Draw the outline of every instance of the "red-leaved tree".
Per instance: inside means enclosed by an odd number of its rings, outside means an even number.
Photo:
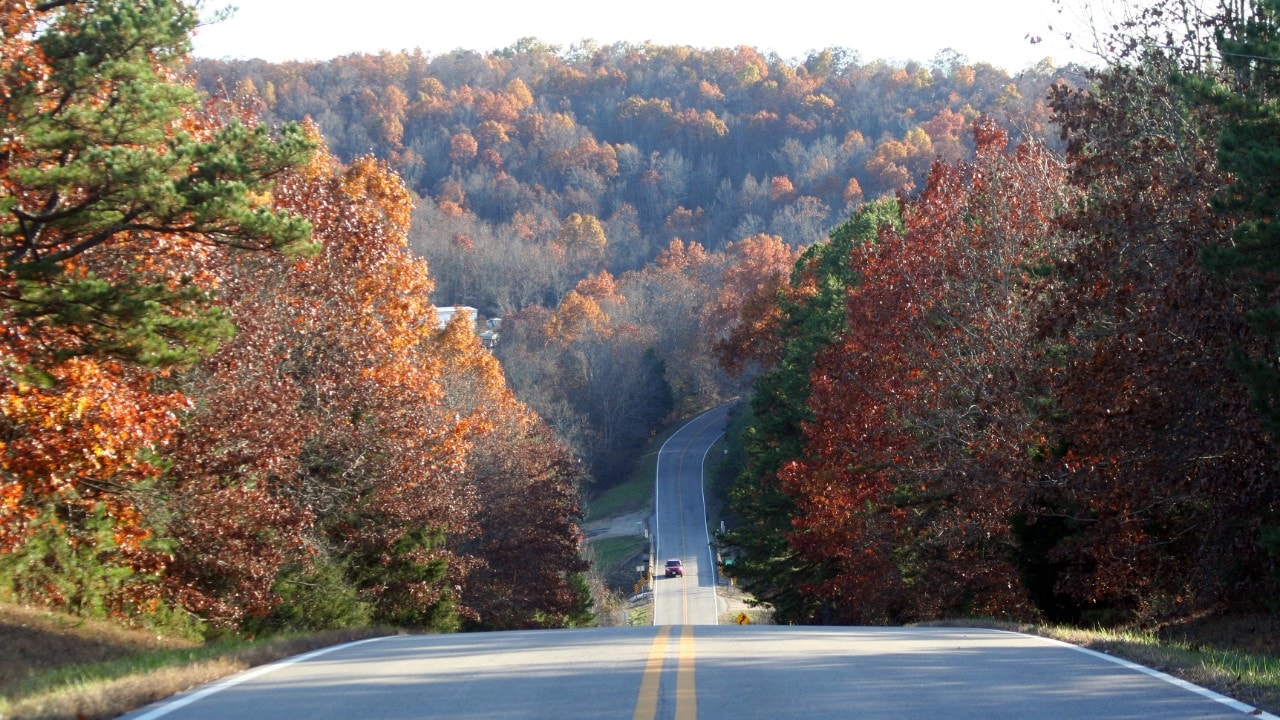
[[[1063,163],[1035,143],[1008,148],[1008,136],[991,121],[980,121],[972,130],[978,154],[971,163],[934,165],[921,196],[903,206],[904,232],[882,230],[879,240],[855,248],[852,262],[861,279],[848,293],[847,335],[819,355],[813,373],[806,455],[782,468],[783,487],[797,499],[792,544],[807,560],[826,568],[821,582],[810,590],[824,599],[827,619],[845,622],[893,622],[962,613],[1021,617],[1033,612],[1019,587],[1012,522],[1025,490],[1009,460],[1026,444],[1034,414],[1029,409],[1040,390],[1027,383],[1037,359],[1033,338],[1035,311],[1042,301],[1035,270],[1059,249],[1055,210],[1066,197]]]

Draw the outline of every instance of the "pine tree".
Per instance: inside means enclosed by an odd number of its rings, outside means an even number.
[[[210,247],[297,250],[308,247],[309,225],[300,219],[270,210],[270,179],[306,158],[312,145],[296,124],[284,127],[277,141],[265,128],[204,112],[200,96],[180,79],[197,17],[193,8],[177,0],[70,0],[56,3],[6,0],[0,4],[4,33],[0,56],[0,108],[8,123],[0,154],[0,293],[7,309],[28,326],[68,329],[76,341],[62,348],[64,355],[109,355],[152,364],[190,363],[231,331],[227,319],[213,308],[189,266],[162,265],[161,258],[198,255]]]
[[[1216,35],[1224,73],[1223,81],[1213,82],[1203,77],[1186,79],[1188,85],[1224,114],[1218,145],[1219,166],[1234,176],[1234,182],[1215,200],[1215,210],[1237,220],[1232,243],[1204,253],[1206,266],[1247,283],[1256,292],[1248,318],[1260,346],[1240,351],[1236,361],[1246,377],[1262,419],[1272,432],[1280,432],[1280,363],[1276,352],[1280,337],[1280,225],[1273,221],[1280,204],[1280,0],[1252,0],[1247,11],[1243,5],[1227,13]]]

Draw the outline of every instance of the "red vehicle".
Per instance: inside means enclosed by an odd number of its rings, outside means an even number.
[[[684,572],[682,561],[678,559],[670,559],[666,561],[665,570],[665,577],[683,576]]]

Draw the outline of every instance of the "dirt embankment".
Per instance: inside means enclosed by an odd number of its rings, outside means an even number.
[[[651,518],[649,510],[644,510],[587,522],[583,527],[583,532],[587,539],[594,539],[608,537],[615,537],[641,534],[641,528],[646,527]]]

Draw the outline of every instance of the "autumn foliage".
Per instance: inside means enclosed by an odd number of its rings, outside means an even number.
[[[0,102],[9,130],[0,141],[0,596],[153,623],[265,631],[382,622],[437,630],[569,626],[588,619],[578,527],[580,486],[624,479],[663,423],[746,393],[730,530],[718,539],[733,574],[784,622],[894,623],[950,616],[1155,623],[1220,611],[1274,612],[1280,588],[1280,499],[1275,452],[1277,399],[1273,129],[1274,1],[1187,27],[1188,54],[1146,37],[1117,37],[1118,63],[1079,82],[1043,64],[1017,78],[943,53],[929,66],[861,63],[832,49],[791,64],[746,48],[706,50],[623,44],[561,52],[528,39],[497,53],[351,55],[328,63],[200,63],[186,80],[194,9],[181,0],[0,1]],[[502,341],[491,352],[462,313],[442,327],[432,298],[502,317]],[[1159,7],[1115,32],[1159,32]]]
[[[0,283],[0,592],[88,613],[111,613],[159,623],[182,614],[223,627],[318,627],[376,621],[431,628],[560,626],[586,618],[577,547],[578,468],[535,416],[514,399],[495,360],[465,323],[438,326],[426,264],[407,249],[412,197],[386,165],[365,157],[344,166],[327,153],[315,126],[289,125],[273,133],[234,103],[204,101],[177,77],[195,14],[182,3],[31,3],[3,2],[5,110],[26,132],[12,135],[0,166],[4,261]],[[100,60],[88,76],[77,62],[87,51]]]
[[[253,258],[231,268],[226,288],[243,301],[230,308],[242,332],[190,374],[198,407],[171,474],[194,504],[183,508],[174,531],[188,550],[172,577],[194,591],[231,584],[256,588],[266,605],[250,603],[247,587],[233,596],[245,606],[225,608],[233,618],[271,611],[272,581],[286,568],[302,583],[325,567],[337,566],[377,618],[402,624],[449,628],[463,621],[510,628],[580,620],[581,599],[571,579],[584,568],[577,556],[577,476],[571,463],[507,389],[501,372],[472,329],[459,321],[438,329],[425,264],[404,247],[410,197],[391,173],[370,159],[343,168],[322,153],[311,164],[282,178],[275,191],[276,204],[310,218],[323,251],[290,267]],[[521,574],[504,573],[505,587],[484,578],[515,563],[511,550],[496,540],[511,536],[546,539],[538,550],[521,557]],[[502,513],[498,499],[522,496],[521,513]],[[537,590],[516,597],[514,583],[536,582]],[[275,528],[270,542],[254,541],[263,526]],[[223,518],[218,533],[207,529],[210,516]],[[494,595],[512,595],[498,611]],[[272,507],[279,517],[263,522]]]
[[[1223,157],[1244,168],[1236,139],[1221,140],[1218,128],[1232,126],[1231,102],[1203,103],[1205,83],[1188,81],[1191,64],[1156,53],[1096,75],[1090,92],[1060,84],[1049,99],[1068,145],[1065,156],[1034,142],[1015,143],[990,119],[973,124],[974,159],[935,162],[918,196],[900,195],[901,228],[858,214],[803,257],[778,305],[780,321],[747,418],[745,469],[733,494],[740,525],[721,538],[740,578],[787,621],[885,623],[964,615],[1102,623],[1175,621],[1211,612],[1274,612],[1279,570],[1274,436],[1268,429],[1270,306],[1260,298],[1265,261],[1259,234],[1232,245],[1238,211],[1256,219],[1258,208],[1235,193],[1248,186],[1219,167]],[[1219,99],[1234,91],[1230,76],[1208,94]],[[831,310],[834,287],[845,301],[838,314]],[[1250,164],[1256,184],[1271,176]],[[1260,10],[1253,23],[1274,18]]]
[[[431,263],[437,305],[470,305],[486,318],[503,318],[502,341],[494,347],[516,392],[583,458],[602,487],[628,475],[646,441],[676,416],[740,395],[758,365],[750,353],[763,353],[778,277],[723,272],[749,244],[766,237],[791,254],[814,243],[864,203],[921,185],[936,156],[959,161],[974,153],[967,127],[983,111],[998,117],[1027,137],[1047,136],[1045,90],[1061,73],[1046,62],[1017,74],[946,51],[926,62],[861,61],[854,51],[831,48],[791,61],[748,47],[706,49],[627,43],[560,48],[527,37],[502,50],[355,54],[323,61],[281,62],[195,59],[190,66],[199,88],[254,104],[266,125],[313,118],[322,128],[331,153],[346,163],[371,153],[395,171],[421,200],[415,207],[410,245]],[[578,283],[605,274],[617,281],[626,306],[591,308]],[[722,372],[710,350],[723,340],[720,354],[740,359],[744,367]],[[745,301],[754,318],[740,324],[732,314]],[[716,315],[712,323],[691,316],[689,308],[706,308]],[[595,328],[588,347],[573,331]],[[690,261],[677,270],[672,257]]]
[[[1049,253],[1055,209],[1065,196],[1063,164],[1044,148],[1031,145],[1008,149],[1008,136],[989,121],[975,127],[976,160],[957,166],[937,162],[920,197],[903,207],[901,232],[888,223],[849,247],[842,259],[858,276],[838,307],[844,327],[814,354],[801,458],[786,460],[779,469],[780,488],[795,506],[787,536],[800,564],[816,569],[798,590],[821,600],[807,606],[811,621],[880,622],[962,613],[1017,615],[1028,602],[1016,590],[1018,573],[1006,549],[1012,544],[1007,519],[1019,496],[1011,478],[1004,476],[1005,459],[1027,433],[1028,369],[1037,296],[1029,290],[1029,271]],[[799,302],[815,302],[818,295],[797,285]]]

